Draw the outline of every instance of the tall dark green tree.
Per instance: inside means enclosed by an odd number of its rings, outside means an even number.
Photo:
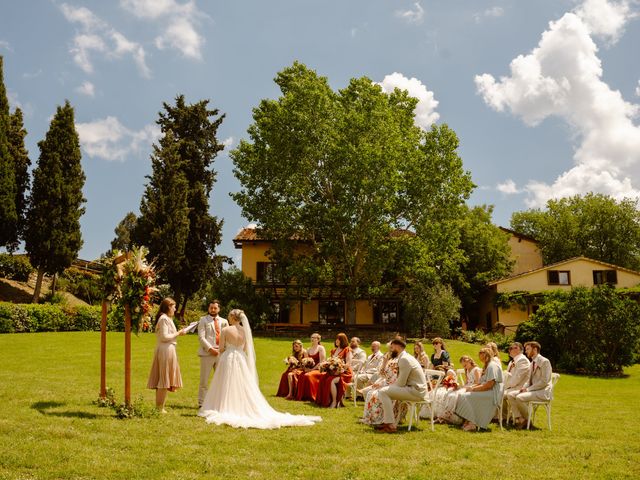
[[[15,193],[15,207],[18,220],[13,233],[14,237],[13,242],[7,247],[11,252],[17,249],[19,242],[24,236],[26,225],[26,218],[28,203],[28,193],[30,182],[29,168],[31,164],[25,145],[25,138],[27,134],[23,121],[23,115],[21,109],[17,108],[10,116],[10,124],[8,134],[10,155],[13,161],[13,167],[14,179],[16,188]]]
[[[133,236],[137,223],[138,217],[132,212],[128,212],[122,220],[118,224],[114,230],[116,236],[111,243],[111,250],[114,251],[116,250],[127,251],[131,250],[134,245]],[[154,149],[154,156],[152,159],[152,164],[154,160],[157,152]]]
[[[9,104],[4,83],[3,68],[3,57],[0,55],[0,245],[12,250],[13,245],[17,243],[17,233],[19,226],[19,216],[15,201],[18,192],[15,178],[14,163],[11,153],[9,135],[11,123]]]
[[[473,185],[457,153],[458,138],[445,124],[425,132],[414,124],[414,111],[417,101],[405,91],[397,90],[388,94],[366,77],[353,79],[344,90],[334,91],[324,77],[297,62],[278,74],[275,80],[282,93],[277,100],[263,100],[253,113],[253,122],[248,131],[250,139],[242,142],[231,154],[242,190],[233,196],[246,218],[259,223],[265,235],[277,241],[272,257],[277,262],[288,261],[299,280],[301,270],[317,269],[316,280],[341,285],[347,302],[347,322],[354,323],[356,299],[379,293],[395,256],[393,249],[408,246],[416,255],[407,271],[422,272],[434,282],[440,272],[454,266],[457,252],[456,220]],[[308,257],[287,255],[288,239],[301,235],[310,242],[313,261],[311,266]],[[402,227],[417,233],[397,242],[394,232]]]
[[[640,270],[640,213],[637,200],[625,199],[618,201],[612,197],[601,194],[588,193],[588,194],[548,201],[545,209],[534,209],[513,213],[511,220],[511,228],[520,233],[536,238],[540,243],[544,261],[548,264],[578,256],[584,256],[635,270]]]
[[[164,111],[160,112],[158,122],[164,138],[171,137],[154,152],[154,171],[150,177],[151,182],[141,201],[141,211],[134,237],[136,243],[149,246],[151,256],[155,257],[162,274],[169,282],[177,298],[179,315],[183,317],[186,303],[203,285],[207,275],[211,273],[214,262],[215,249],[220,242],[222,221],[209,213],[209,198],[217,175],[212,166],[217,153],[225,147],[217,141],[217,131],[224,118],[217,109],[208,109],[209,100],[187,105],[183,95],[176,97],[175,105],[163,104]],[[170,173],[178,178],[186,196],[186,205],[181,202],[178,209],[180,217],[174,220],[169,219],[175,207],[169,205],[177,200],[173,198],[154,198],[155,183],[156,170],[166,163],[175,164],[175,172]],[[167,249],[167,243],[175,243],[175,249]],[[171,150],[166,158],[162,152],[165,148]],[[175,222],[172,228],[167,229],[167,222]],[[160,238],[166,243],[160,245]]]
[[[32,264],[38,271],[37,281],[34,293],[34,303],[39,300],[42,282],[44,274],[58,274],[71,265],[83,244],[80,227],[80,218],[85,210],[83,206],[85,202],[82,191],[86,177],[82,169],[79,138],[75,128],[73,108],[67,100],[64,106],[58,107],[44,140],[39,142],[40,156],[33,174],[33,183],[30,196],[25,239],[26,249]]]

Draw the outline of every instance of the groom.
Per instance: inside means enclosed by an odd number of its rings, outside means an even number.
[[[227,320],[218,316],[220,309],[219,300],[212,300],[208,306],[208,315],[203,316],[199,321],[198,326],[198,336],[200,346],[198,350],[198,355],[200,358],[200,378],[198,398],[199,407],[201,407],[207,392],[209,379],[211,372],[215,367],[217,363],[219,355],[219,341],[221,329],[229,325]]]
[[[397,337],[391,341],[390,350],[392,358],[398,358],[398,366],[399,370],[396,382],[379,390],[378,397],[382,404],[383,414],[383,423],[375,428],[381,431],[388,433],[392,433],[397,431],[394,415],[393,400],[419,401],[423,400],[427,391],[427,381],[422,367],[416,358],[409,354],[405,351],[406,343],[401,337]]]

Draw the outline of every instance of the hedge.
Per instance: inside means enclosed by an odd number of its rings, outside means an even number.
[[[99,331],[101,322],[101,307],[93,306],[70,307],[52,304],[16,304],[5,302],[0,302],[0,333],[46,332],[57,331]],[[110,312],[107,318],[107,330],[112,331],[124,331],[124,325],[122,319]]]
[[[27,257],[23,255],[13,255],[4,253],[0,253],[0,277],[21,281],[28,281],[30,274],[34,271]]]

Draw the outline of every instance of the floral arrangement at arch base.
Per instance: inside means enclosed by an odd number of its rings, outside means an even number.
[[[147,262],[146,256],[149,251],[144,247],[135,247],[124,258],[121,252],[115,251],[113,255],[106,260],[106,264],[101,277],[104,298],[110,298],[114,304],[129,305],[131,318],[131,329],[136,332],[141,331],[145,325],[150,329],[150,313],[152,305],[152,294],[158,290],[155,286],[156,273],[152,264]],[[116,264],[116,259],[125,259],[121,262]]]

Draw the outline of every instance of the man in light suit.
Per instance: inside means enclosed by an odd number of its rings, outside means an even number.
[[[509,348],[509,353],[512,358],[508,365],[505,381],[503,401],[503,414],[506,418],[507,412],[507,397],[510,392],[515,391],[519,392],[524,386],[529,378],[530,370],[530,362],[524,354],[524,348],[520,342],[513,342]]]
[[[366,387],[372,380],[374,376],[379,374],[379,370],[384,356],[380,351],[380,342],[376,341],[371,343],[372,353],[368,356],[360,373],[355,378],[357,390]]]
[[[361,340],[357,337],[352,337],[350,341],[350,346],[352,354],[351,367],[353,371],[359,371],[362,366],[365,362],[367,357],[365,351],[360,348]]]
[[[398,337],[391,341],[390,349],[392,358],[398,358],[398,366],[399,370],[396,382],[379,390],[378,397],[382,404],[383,414],[383,423],[375,428],[386,433],[392,433],[397,431],[393,409],[393,401],[397,400],[420,401],[424,399],[427,392],[427,381],[423,369],[417,359],[410,355],[405,351],[406,343],[402,338]]]
[[[522,388],[518,390],[513,390],[507,395],[507,399],[514,414],[515,425],[519,428],[525,428],[528,412],[528,406],[526,402],[540,400],[551,400],[552,368],[548,359],[540,355],[541,345],[537,342],[527,342],[525,345],[525,352],[531,359],[528,379]]]
[[[218,316],[220,309],[219,300],[212,300],[208,306],[208,315],[203,316],[199,321],[198,326],[198,332],[199,344],[198,355],[200,358],[200,380],[198,398],[198,403],[201,407],[207,392],[210,374],[215,367],[217,363],[219,355],[219,339],[221,330],[228,325],[227,320]]]

